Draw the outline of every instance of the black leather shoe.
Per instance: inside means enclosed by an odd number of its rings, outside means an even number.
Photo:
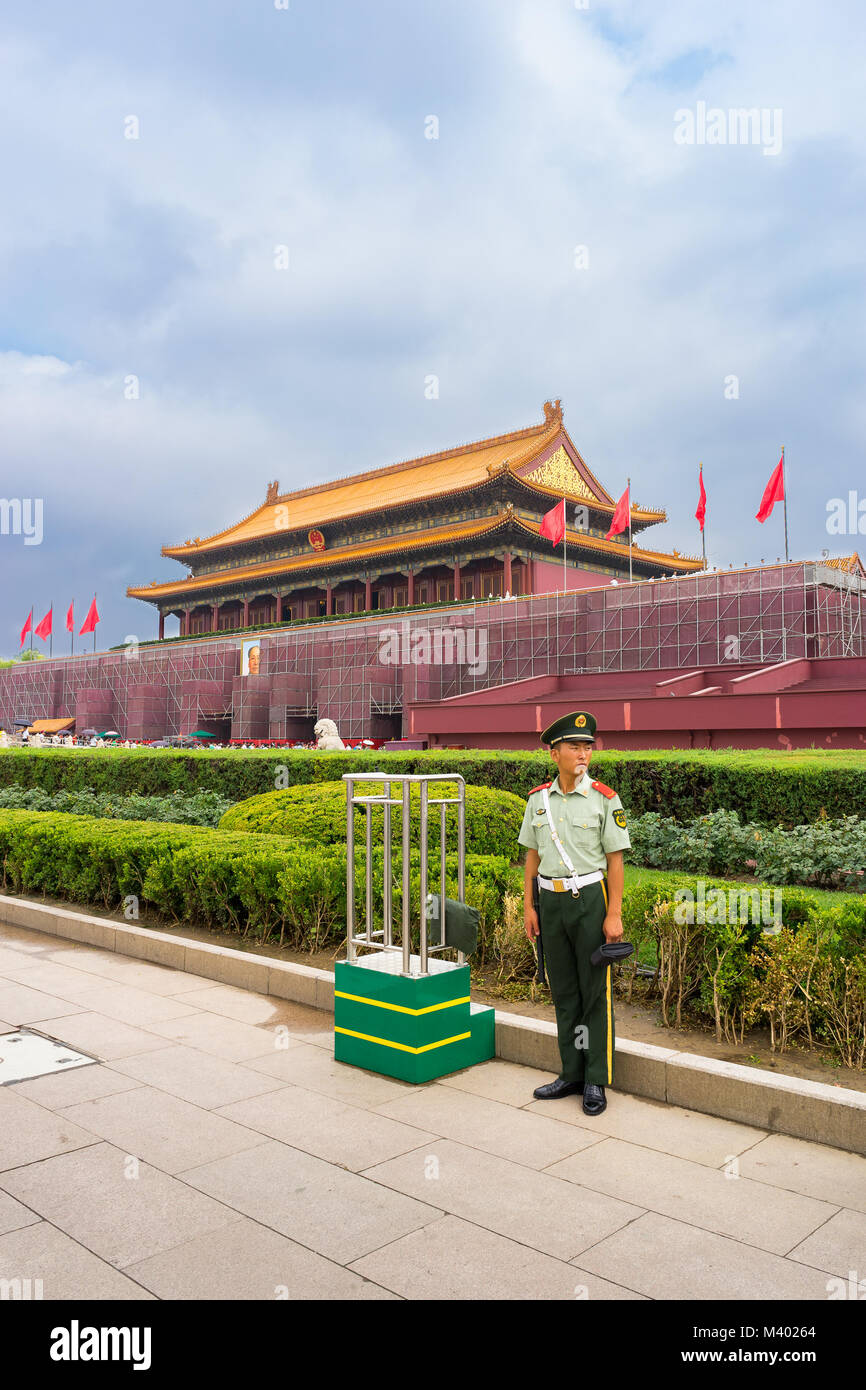
[[[583,1090],[583,1109],[585,1114],[593,1116],[601,1114],[605,1110],[607,1105],[604,1087],[591,1083],[586,1085]]]
[[[552,1082],[536,1088],[533,1093],[534,1097],[541,1100],[554,1099],[569,1095],[584,1092],[583,1083],[573,1082],[567,1082],[560,1078],[558,1078]]]

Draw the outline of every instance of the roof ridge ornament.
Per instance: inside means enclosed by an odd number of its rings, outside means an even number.
[[[279,492],[279,484],[277,480],[267,483],[266,504],[276,503]]]
[[[543,407],[545,424],[551,426],[555,423],[561,424],[562,420],[562,415],[561,400],[558,399],[553,402],[549,400],[545,401]]]

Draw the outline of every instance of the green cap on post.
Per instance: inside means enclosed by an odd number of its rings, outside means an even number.
[[[591,743],[595,743],[596,719],[590,713],[581,711],[568,714],[561,717],[545,729],[540,737],[542,743],[552,745],[565,739]]]

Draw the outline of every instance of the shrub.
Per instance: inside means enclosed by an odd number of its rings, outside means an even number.
[[[342,782],[325,782],[266,793],[232,806],[220,819],[220,829],[282,835],[317,844],[343,844],[346,838],[346,787]],[[467,785],[465,793],[465,845],[467,853],[498,854],[511,859],[518,854],[517,840],[525,808],[523,801],[509,792]],[[430,806],[428,814],[428,846],[431,857],[439,853],[441,807]],[[420,791],[416,784],[412,791],[410,822],[411,844],[418,845],[420,832]],[[455,847],[457,834],[457,806],[446,807],[446,847]],[[400,856],[402,807],[392,807],[392,842],[396,859]],[[376,806],[371,811],[373,845],[383,841],[384,807]],[[356,844],[364,843],[366,813],[356,806],[354,821]],[[457,795],[457,783],[444,783],[430,790],[433,797]],[[355,784],[364,795],[383,795],[384,783]],[[399,785],[393,793],[399,795]]]

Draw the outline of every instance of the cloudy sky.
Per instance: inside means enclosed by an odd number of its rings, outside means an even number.
[[[695,513],[697,461],[705,462],[709,564],[772,561],[783,549],[780,507],[765,527],[753,520],[764,484],[786,444],[791,556],[862,552],[864,536],[827,534],[827,502],[855,490],[864,501],[863,59],[866,11],[860,0],[729,0],[723,7],[705,0],[410,0],[77,0],[44,0],[0,11],[3,198],[0,202],[0,427],[3,497],[44,500],[42,544],[0,534],[0,654],[13,654],[28,608],[84,611],[95,590],[103,617],[98,645],[156,635],[155,610],[124,596],[126,586],[185,574],[159,547],[218,530],[254,510],[274,477],[283,491],[538,422],[545,398],[562,398],[567,428],[592,469],[616,495],[630,473],[635,502],[666,507],[670,521],[648,534],[660,547],[700,553]],[[716,143],[700,112],[762,111],[764,130]]]

